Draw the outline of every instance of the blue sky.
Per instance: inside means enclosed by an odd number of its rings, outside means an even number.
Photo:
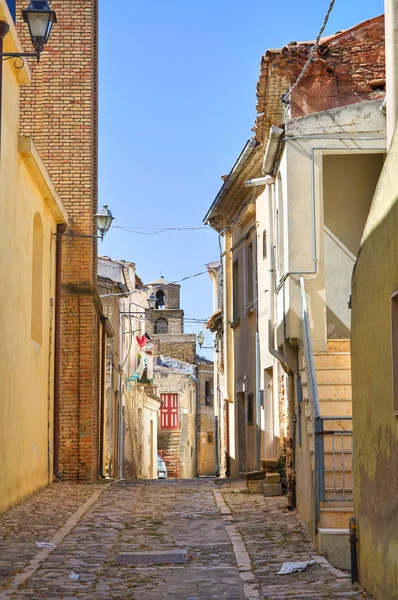
[[[247,139],[251,137],[255,118],[256,86],[261,56],[267,49],[280,47],[291,41],[312,40],[317,36],[330,0],[286,0],[282,3],[269,0],[156,0],[100,0],[100,87],[99,202],[108,203],[116,219],[115,225],[148,232],[145,228],[184,227],[201,227],[203,218],[221,185],[221,175],[228,173]],[[217,236],[213,231],[168,232],[157,235],[137,235],[113,228],[99,248],[101,254],[136,262],[138,275],[146,282],[158,278],[161,271],[169,282],[203,271],[205,263],[219,259]],[[382,13],[384,0],[337,0],[325,34],[330,34]],[[182,304],[187,318],[206,318],[212,313],[212,293],[208,275],[186,281],[182,287]],[[187,326],[186,332],[198,332],[200,327]],[[209,335],[204,345],[212,344]]]

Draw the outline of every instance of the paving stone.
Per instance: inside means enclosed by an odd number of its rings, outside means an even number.
[[[324,557],[317,557],[319,563],[302,572],[283,577],[276,575],[282,563],[291,560],[308,560],[314,557],[315,551],[297,515],[286,510],[286,501],[282,498],[270,498],[247,494],[245,481],[226,481],[221,484],[210,481],[121,482],[105,486],[74,486],[69,484],[55,484],[0,517],[0,599],[23,600],[244,600],[263,598],[282,600],[365,598],[364,592],[352,589],[348,580],[322,567]],[[65,524],[84,504],[98,487],[103,491],[101,495],[57,546],[31,574],[22,587],[6,589],[17,572],[23,572],[40,551],[34,541],[50,541]],[[124,553],[131,554],[170,553],[187,550],[185,564],[170,565],[116,564],[116,557]],[[71,570],[79,575],[77,582],[69,579]]]

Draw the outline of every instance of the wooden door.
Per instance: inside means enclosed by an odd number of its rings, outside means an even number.
[[[160,413],[161,421],[161,429],[164,430],[178,429],[178,394],[161,394],[161,399],[163,400],[163,404]]]

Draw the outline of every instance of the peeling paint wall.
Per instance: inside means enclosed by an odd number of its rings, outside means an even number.
[[[352,333],[351,338],[353,406],[355,515],[358,522],[359,552],[359,573],[361,582],[379,600],[396,600],[398,596],[398,419],[393,413],[390,297],[398,288],[398,134],[396,130],[375,194],[365,228],[360,251],[353,276],[352,299]]]

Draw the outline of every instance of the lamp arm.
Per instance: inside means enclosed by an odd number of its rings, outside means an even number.
[[[29,58],[36,58],[38,63],[39,61],[40,63],[40,57],[41,53],[42,52],[38,51],[37,52],[27,53],[3,53],[5,52],[0,53],[0,58],[4,61],[9,60],[12,58],[20,59],[22,62],[21,66],[17,66],[15,63],[15,67],[19,69],[23,68],[23,67],[25,63],[24,58],[28,57]]]
[[[95,239],[99,239],[103,240],[103,236],[102,235],[96,236],[97,235],[81,234],[76,234],[72,232],[67,232],[61,233],[57,232],[54,234],[58,236],[73,237],[77,237]]]

